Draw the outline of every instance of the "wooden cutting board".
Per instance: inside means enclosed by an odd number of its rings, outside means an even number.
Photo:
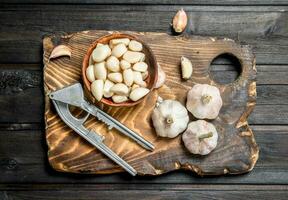
[[[256,98],[256,72],[255,59],[248,46],[236,44],[233,40],[194,36],[188,38],[171,36],[164,33],[154,33],[124,32],[137,36],[149,45],[153,51],[159,64],[161,65],[167,76],[165,85],[156,90],[137,106],[129,108],[113,108],[101,105],[98,106],[154,144],[156,149],[152,152],[146,151],[134,142],[115,130],[108,131],[107,127],[93,117],[89,117],[86,126],[105,136],[105,144],[135,168],[140,175],[157,175],[180,169],[190,170],[200,175],[215,175],[244,173],[252,170],[258,158],[259,151],[252,132],[247,123],[247,118],[255,106]],[[76,82],[81,82],[81,66],[83,57],[90,44],[99,37],[111,33],[107,31],[85,31],[64,36],[56,35],[45,38],[43,42],[44,50],[44,72],[45,106],[46,138],[48,146],[48,158],[51,165],[55,170],[68,172],[102,174],[115,173],[124,170],[106,157],[63,123],[57,114],[47,95],[51,91],[56,90]],[[166,139],[157,137],[153,128],[150,115],[159,94],[163,99],[177,99],[185,105],[187,91],[196,83],[207,83],[219,87],[223,101],[223,106],[219,115],[215,120],[211,121],[216,127],[219,134],[218,145],[212,153],[206,156],[192,155],[185,149],[180,136],[174,139]],[[237,57],[242,65],[242,72],[238,79],[232,83],[223,86],[212,80],[209,66],[213,59],[224,53],[230,53]],[[186,56],[193,62],[194,70],[192,78],[188,81],[181,80],[180,69],[180,56]],[[52,60],[48,63],[48,58],[53,48],[59,44],[67,44],[72,50],[72,58],[64,57]],[[195,120],[191,115],[189,120]],[[75,114],[80,114],[76,109]]]

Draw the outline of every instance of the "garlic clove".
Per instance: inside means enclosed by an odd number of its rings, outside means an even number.
[[[154,88],[157,88],[155,89],[162,87],[160,86],[164,85],[166,79],[166,75],[162,68],[159,64],[158,62],[158,78],[157,80]]]
[[[92,83],[94,80],[95,82],[94,69],[93,70],[94,67],[95,66],[91,65],[87,67],[89,68],[86,69],[86,76],[88,80]]]
[[[176,13],[176,14],[173,19],[173,28],[176,33],[180,33],[184,31],[187,25],[187,20],[188,22],[186,12],[182,9],[180,10]]]
[[[131,88],[131,92],[132,91],[135,89],[141,87],[139,85],[135,84],[133,84]]]
[[[105,80],[103,91],[103,94],[105,98],[110,98],[113,94],[113,92],[110,92],[111,87],[115,84],[114,83],[107,79],[108,80]]]
[[[181,64],[182,78],[187,80],[190,79],[191,75],[192,77],[193,70],[193,66],[190,60],[187,58],[183,56],[181,58]]]
[[[146,82],[144,81],[143,81],[141,72],[133,71],[133,75],[134,83],[135,83],[141,86],[146,87],[145,84],[146,86]]]
[[[105,66],[105,62],[100,62],[102,63],[96,63],[94,66],[94,70],[95,78],[98,79],[103,80],[105,81],[107,77],[107,70]]]
[[[135,40],[131,40],[129,44],[129,49],[133,51],[142,51],[143,47],[143,45],[139,42]]]
[[[124,82],[127,86],[131,86],[133,83],[134,79],[133,75],[133,71],[131,69],[127,69],[123,71],[123,76]]]
[[[133,68],[133,70],[141,72],[146,72],[148,68],[148,65],[144,62],[138,62],[134,64],[132,68]]]
[[[63,56],[69,56],[67,57],[71,58],[71,53],[72,51],[68,46],[64,45],[59,45],[55,47],[52,51],[49,57],[49,60],[55,58],[57,58]]]
[[[127,61],[132,64],[145,60],[145,54],[141,52],[138,52],[128,51],[123,55],[123,59]]]
[[[132,91],[129,96],[129,98],[133,101],[137,101],[142,98],[149,93],[150,90],[146,88],[140,87],[138,88],[137,88],[133,90]]]
[[[118,72],[114,72],[116,73],[109,73],[108,75],[108,79],[113,82],[116,83],[121,83],[123,80],[122,74]]]
[[[113,95],[112,98],[113,102],[116,103],[120,103],[124,102],[128,100],[127,96],[115,95]]]
[[[103,80],[95,80],[91,85],[91,91],[93,95],[96,99],[98,101],[100,101],[101,100],[103,96],[103,92],[104,82]]]
[[[92,54],[92,58],[94,61],[95,62],[100,62],[104,61],[107,57],[111,55],[111,50],[108,45],[102,45],[97,47],[93,50]]]
[[[130,39],[128,38],[121,38],[117,39],[113,39],[109,41],[109,45],[111,49],[118,44],[122,43],[126,46],[128,46],[130,41]]]
[[[112,53],[111,55],[116,57],[119,58],[127,51],[127,49],[125,45],[126,44],[121,43],[119,44],[118,44],[112,49]]]
[[[125,60],[121,60],[120,62],[120,66],[122,70],[123,70],[127,69],[131,67],[131,64]]]
[[[110,92],[112,92],[117,95],[127,96],[129,92],[129,90],[127,86],[125,84],[121,83],[118,83],[114,85],[110,88]]]
[[[107,59],[106,64],[107,69],[113,72],[119,72],[120,70],[119,60],[114,56],[111,56]]]

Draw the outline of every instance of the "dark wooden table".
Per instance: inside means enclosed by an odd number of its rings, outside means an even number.
[[[0,165],[0,199],[140,199],[189,199],[193,198],[202,199],[288,199],[288,86],[288,0],[282,0],[193,0],[127,0],[64,0],[60,1],[54,0],[2,0],[0,7]],[[166,32],[171,33],[169,24],[175,12],[182,7],[187,11],[190,20],[186,34],[227,37],[252,45],[257,59],[257,90],[258,96],[257,105],[249,120],[260,149],[260,157],[253,171],[244,175],[201,178],[184,171],[170,173],[159,177],[137,177],[133,178],[126,174],[105,175],[101,176],[68,174],[56,172],[48,165],[46,152],[47,148],[44,136],[44,124],[43,115],[44,107],[42,71],[42,40],[45,35],[56,33],[72,32],[90,29],[125,30]],[[228,61],[221,59],[214,63],[216,67],[216,77],[235,77],[237,73]]]

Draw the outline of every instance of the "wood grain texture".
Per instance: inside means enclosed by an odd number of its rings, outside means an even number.
[[[258,158],[258,149],[252,132],[247,123],[247,117],[255,106],[256,94],[256,71],[254,58],[248,47],[237,45],[233,40],[225,39],[194,37],[190,38],[178,37],[173,37],[163,33],[139,33],[131,32],[149,45],[153,51],[158,62],[166,73],[167,77],[166,83],[161,89],[153,91],[142,103],[131,108],[110,108],[100,105],[104,110],[133,130],[137,132],[145,138],[154,143],[155,147],[154,152],[148,152],[115,131],[108,131],[106,127],[93,118],[88,119],[86,126],[105,136],[105,143],[119,155],[133,166],[140,175],[157,175],[179,169],[184,169],[193,171],[200,175],[238,174],[250,171],[254,166]],[[210,154],[204,157],[194,156],[188,153],[182,146],[180,136],[172,140],[157,138],[150,120],[150,114],[154,107],[158,94],[165,99],[176,99],[184,104],[186,100],[186,92],[196,83],[206,83],[215,85],[220,89],[224,104],[220,114],[213,122],[217,128],[219,135],[218,147]],[[96,173],[103,174],[124,171],[101,154],[94,148],[69,129],[59,118],[46,96],[45,116],[46,122],[46,135],[49,161],[55,170],[78,173]],[[81,80],[80,72],[83,56],[91,42],[100,36],[107,35],[108,31],[86,31],[60,37],[48,37],[44,39],[44,74],[45,94]],[[228,52],[237,57],[242,65],[242,74],[234,83],[227,85],[220,85],[211,79],[209,73],[209,65],[215,57]],[[72,50],[72,59],[63,58],[47,63],[51,50],[59,41],[68,45]],[[184,55],[191,59],[194,66],[194,74],[191,80],[184,82],[180,80],[179,59]]]
[[[287,64],[288,60],[287,55],[288,51],[287,28],[288,17],[287,12],[287,6],[203,6],[151,5],[142,6],[138,5],[68,5],[31,5],[1,5],[0,10],[0,20],[1,28],[0,37],[6,40],[0,40],[0,63],[40,63],[42,60],[42,40],[44,36],[57,32],[75,32],[89,29],[100,30],[123,30],[163,32],[172,33],[170,23],[176,11],[182,7],[185,9],[190,20],[187,27],[186,34],[193,35],[228,37],[247,44],[253,45],[258,64]]]
[[[47,156],[47,146],[45,140],[44,130],[8,131],[0,131],[0,138],[6,138],[0,141],[0,173],[1,175],[0,184],[11,184],[20,183],[23,187],[27,182],[36,184],[45,183],[59,183],[57,184],[66,183],[71,185],[76,183],[81,184],[87,183],[88,184],[121,184],[125,185],[130,184],[135,184],[135,187],[141,183],[148,185],[153,184],[161,185],[166,183],[171,185],[184,184],[243,184],[255,184],[288,184],[288,160],[287,156],[288,152],[287,146],[288,138],[288,126],[270,126],[259,125],[250,127],[254,132],[257,143],[261,149],[258,161],[253,171],[247,174],[236,176],[207,177],[203,178],[196,176],[187,171],[176,171],[160,176],[155,177],[147,176],[141,176],[133,177],[129,176],[125,173],[106,175],[76,174],[60,173],[54,170],[49,166]]]
[[[115,4],[128,5],[132,4],[145,5],[149,5],[153,4],[158,5],[177,5],[175,4],[182,5],[235,5],[286,5],[288,4],[286,0],[231,0],[192,0],[194,1],[188,0],[59,0],[7,0],[3,0],[0,2],[10,4]]]
[[[261,199],[266,200],[274,199],[285,200],[285,196],[287,195],[287,186],[282,186],[278,185],[274,186],[250,186],[250,187],[238,185],[231,186],[231,185],[210,186],[204,185],[180,185],[172,186],[167,184],[155,185],[152,186],[148,184],[144,185],[139,184],[138,187],[133,185],[105,185],[75,185],[77,189],[68,186],[56,185],[48,186],[48,188],[36,186],[35,190],[23,189],[25,190],[9,190],[0,192],[0,198],[6,200],[12,199],[15,200],[21,199],[22,200],[39,200],[46,199],[85,200],[89,199],[118,200],[120,195],[121,196],[128,200],[136,199],[157,200],[162,199],[177,200],[204,199],[202,200],[211,199],[231,199],[242,200],[244,195],[247,200]]]
[[[0,115],[0,128],[4,129],[5,127],[9,129],[21,128],[21,123],[26,124],[31,123],[38,127],[44,124],[43,118],[44,108],[42,73],[41,64],[0,64],[0,110],[6,114]],[[288,85],[288,65],[257,65],[257,104],[254,111],[250,116],[248,120],[249,124],[288,124],[287,106],[288,90],[287,83]],[[227,80],[236,78],[237,74],[233,66],[229,64],[225,65],[220,65],[216,64],[211,70],[211,75],[217,79]],[[276,111],[272,113],[273,115],[271,118],[271,109]],[[11,109],[11,102],[13,102],[13,109]],[[12,123],[10,127],[9,123]]]

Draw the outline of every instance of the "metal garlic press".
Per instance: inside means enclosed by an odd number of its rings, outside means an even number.
[[[122,167],[133,176],[137,175],[137,171],[130,165],[116,154],[108,147],[103,143],[105,138],[96,132],[88,129],[83,126],[84,122],[86,121],[90,114],[94,116],[103,122],[108,125],[109,130],[113,128],[117,129],[119,131],[135,141],[143,147],[148,150],[153,151],[155,147],[151,143],[109,115],[100,109],[86,101],[84,98],[83,89],[80,83],[77,83],[64,88],[50,93],[49,97],[52,101],[60,117],[68,126],[107,156]],[[77,118],[72,115],[69,109],[69,105],[75,106],[80,108],[87,112],[86,116],[80,119]]]

